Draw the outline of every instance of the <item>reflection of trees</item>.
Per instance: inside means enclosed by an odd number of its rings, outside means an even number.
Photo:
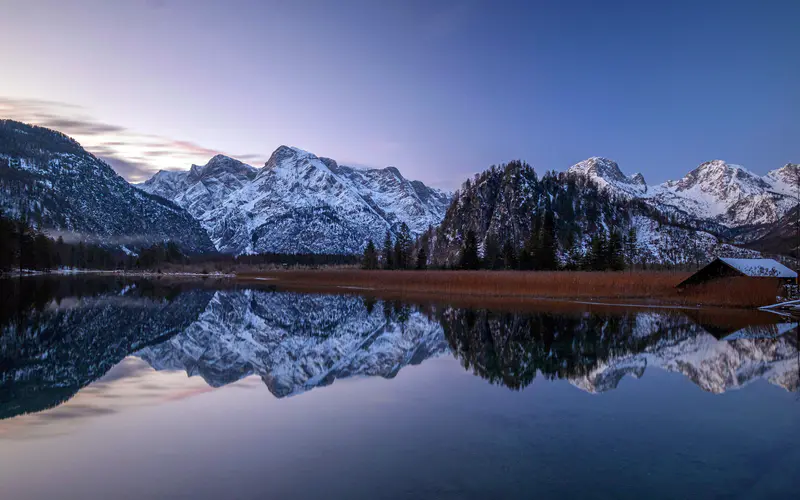
[[[12,292],[2,304],[0,315],[0,418],[51,407],[69,398],[82,387],[98,378],[127,355],[151,343],[161,341],[180,332],[203,311],[211,297],[211,292],[199,290],[175,295],[175,290],[167,288],[159,290],[146,286],[137,292],[126,288],[127,284],[111,279],[104,284],[93,280],[44,280],[25,278],[20,280],[3,280],[3,293]]]
[[[636,314],[602,315],[593,314],[513,313],[447,308],[440,315],[440,320],[451,348],[464,367],[495,384],[501,384],[513,389],[521,389],[532,383],[538,372],[547,379],[559,379],[586,376],[600,364],[611,358],[639,352],[654,344],[676,336],[684,336],[699,330],[679,315],[664,314],[643,325]]]
[[[45,310],[50,306],[59,306],[64,299],[77,300],[85,298],[122,294],[125,290],[125,296],[170,301],[179,295],[185,287],[179,284],[142,279],[132,279],[120,276],[82,276],[74,277],[37,276],[17,278],[0,278],[0,327],[5,333],[10,328],[23,332],[30,329],[29,320],[35,318],[37,313]]]

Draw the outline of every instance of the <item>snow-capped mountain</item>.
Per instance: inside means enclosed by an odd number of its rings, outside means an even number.
[[[112,245],[146,245],[158,242],[173,241],[189,252],[213,251],[213,247],[206,233],[188,212],[175,204],[132,187],[107,164],[86,151],[75,141],[58,132],[9,120],[0,120],[0,210],[13,216],[26,218],[42,230],[67,237]]]
[[[680,213],[686,218],[714,223],[726,228],[735,228],[775,223],[797,204],[797,193],[798,165],[789,164],[762,177],[738,165],[729,164],[719,159],[703,163],[680,179],[653,186],[647,186],[640,174],[629,178],[625,176],[614,161],[598,158],[591,158],[568,169],[568,173],[585,176],[602,189],[615,196],[627,199],[639,199],[666,214]]]
[[[616,194],[623,193],[628,196],[635,197],[640,197],[646,195],[648,190],[644,177],[641,173],[637,173],[629,177],[624,175],[615,161],[604,158],[598,157],[593,157],[572,166],[567,170],[567,174],[579,175],[584,176],[593,180],[599,188],[612,191]]]
[[[204,226],[218,251],[236,254],[272,252],[281,253],[359,253],[370,238],[379,242],[387,230],[397,231],[401,223],[406,223],[414,235],[441,221],[450,198],[446,193],[426,186],[420,182],[406,180],[396,168],[364,170],[338,165],[334,160],[318,157],[300,149],[282,146],[275,151],[262,169],[257,170],[233,159],[218,155],[203,167],[193,166],[189,172],[160,172],[138,188],[166,198],[187,209]]]
[[[382,307],[367,307],[361,298],[349,296],[332,296],[240,290],[217,292],[207,308],[184,332],[159,345],[146,348],[136,354],[158,370],[184,370],[190,375],[200,375],[210,386],[219,387],[253,374],[259,375],[271,392],[278,397],[293,395],[318,386],[329,385],[337,379],[358,375],[391,378],[404,366],[418,363],[448,351],[440,325],[419,312],[408,310],[386,312]]]
[[[206,228],[213,226],[213,221],[209,219],[214,209],[224,203],[232,193],[242,188],[254,179],[257,173],[257,169],[224,155],[216,155],[204,166],[192,165],[189,171],[178,172],[174,171],[160,171],[138,187],[146,192],[157,195],[172,201],[185,209]]]
[[[669,181],[652,190],[650,198],[657,205],[670,205],[699,218],[711,219],[729,227],[735,227],[774,223],[797,203],[792,194],[790,185],[785,182],[786,172],[773,171],[763,177],[755,174],[740,166],[728,164],[719,159],[702,164],[678,181]]]

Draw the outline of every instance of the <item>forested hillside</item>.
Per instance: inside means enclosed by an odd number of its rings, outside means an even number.
[[[621,269],[627,266],[669,266],[698,264],[718,255],[739,256],[757,255],[753,251],[731,246],[714,235],[682,224],[679,218],[664,214],[640,200],[617,197],[610,191],[601,189],[587,177],[573,172],[563,173],[547,172],[540,177],[528,163],[515,161],[504,165],[494,166],[464,183],[456,193],[441,225],[428,231],[420,238],[418,246],[429,254],[428,265],[436,267],[544,269]]]

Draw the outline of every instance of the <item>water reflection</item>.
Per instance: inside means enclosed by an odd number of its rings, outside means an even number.
[[[516,389],[527,387],[538,375],[548,379],[565,379],[583,390],[594,393],[615,389],[625,374],[640,378],[650,366],[682,374],[705,391],[721,393],[760,378],[791,391],[797,391],[799,381],[797,324],[792,322],[733,326],[729,324],[709,323],[707,317],[701,320],[696,311],[684,312],[618,312],[614,314],[554,314],[545,312],[530,314],[499,313],[486,310],[447,309],[441,316],[442,325],[454,353],[466,368],[492,382]]]
[[[564,379],[584,391],[598,393],[614,389],[626,375],[639,378],[651,367],[679,373],[707,392],[721,393],[760,379],[794,392],[800,384],[797,325],[774,316],[726,312],[718,316],[704,311],[605,309],[583,305],[556,308],[546,305],[520,312],[383,301],[351,295],[321,295],[279,292],[273,289],[243,289],[224,283],[176,283],[142,280],[13,280],[1,282],[6,296],[0,311],[0,419],[58,406],[117,365],[114,378],[127,378],[122,360],[131,355],[145,361],[153,370],[199,377],[210,387],[221,387],[255,374],[275,397],[287,397],[352,376],[394,377],[403,367],[449,353],[468,370],[494,384],[520,390],[536,380]],[[99,391],[116,379],[105,378],[95,388]]]
[[[134,282],[99,280],[23,280],[3,280],[1,289],[6,296],[0,314],[0,419],[53,407],[70,398],[81,388],[103,376],[108,370],[130,354],[148,345],[162,342],[188,328],[206,307],[214,292],[200,289],[181,290],[175,287],[163,287],[151,282]]]
[[[161,344],[144,349],[134,354],[145,360],[157,370],[184,370],[190,375],[199,375],[211,386],[218,387],[257,373],[274,396],[283,397],[328,384],[339,378],[358,375],[392,377],[403,367],[446,352],[447,345],[440,326],[436,321],[409,307],[384,303],[380,308],[356,296],[317,295],[250,290],[217,291],[206,308],[193,323],[180,334]]]

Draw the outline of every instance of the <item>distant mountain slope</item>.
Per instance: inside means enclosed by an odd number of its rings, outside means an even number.
[[[729,164],[721,160],[705,162],[677,181],[670,181],[654,186],[647,186],[640,174],[629,178],[624,175],[615,162],[601,158],[591,158],[570,168],[568,172],[584,176],[600,188],[615,196],[630,199],[640,199],[664,213],[679,213],[679,217],[720,225],[725,228],[735,228],[775,223],[797,203],[798,164],[788,164],[763,176],[759,176],[738,165]]]
[[[175,241],[186,251],[195,252],[214,251],[207,235],[189,213],[171,202],[136,189],[115,173],[111,167],[83,149],[77,142],[58,132],[9,120],[0,120],[0,208],[5,213],[28,218],[36,225],[54,234],[66,233],[65,237],[109,244],[143,245],[166,241]]]
[[[796,207],[787,213],[776,223],[763,228],[759,228],[753,232],[758,236],[747,244],[748,247],[761,252],[774,253],[798,257],[798,246],[800,243],[800,234],[798,231],[798,208]]]
[[[282,146],[275,151],[262,169],[257,170],[230,158],[217,156],[204,167],[193,166],[189,172],[160,172],[138,187],[147,192],[165,197],[190,211],[208,232],[216,248],[225,253],[246,254],[267,252],[290,253],[324,253],[345,254],[361,252],[369,238],[379,243],[387,230],[397,231],[401,223],[406,223],[414,234],[418,234],[441,221],[450,196],[416,181],[407,181],[396,168],[364,170],[339,165],[333,160],[319,157],[296,148]]]

